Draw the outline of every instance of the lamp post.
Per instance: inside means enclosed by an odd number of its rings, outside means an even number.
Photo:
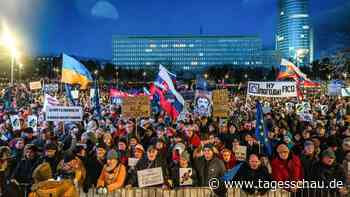
[[[204,75],[205,80],[206,79],[208,78],[208,74],[206,72]]]
[[[144,71],[142,74],[143,78],[144,86],[146,85],[146,81],[145,80],[147,73]]]
[[[247,81],[248,76],[247,72],[244,76],[245,80]]]

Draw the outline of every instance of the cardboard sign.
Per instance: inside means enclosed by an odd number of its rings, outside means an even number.
[[[308,122],[312,122],[313,120],[313,115],[309,113],[300,113],[298,114],[302,122],[303,121]]]
[[[123,100],[122,109],[122,113],[123,117],[134,118],[145,117],[149,117],[150,115],[150,104],[149,97],[147,96],[136,96],[134,97],[125,97]]]
[[[46,121],[61,121],[65,122],[74,121],[82,121],[83,113],[82,107],[76,106],[72,106],[68,107],[64,106],[48,106],[46,109],[45,113],[46,117]]]
[[[192,168],[179,168],[179,178],[180,186],[192,185],[193,184],[192,175],[193,171]]]
[[[42,88],[41,83],[41,81],[37,81],[33,82],[30,82],[29,84],[30,90],[37,90]]]
[[[297,89],[296,82],[279,82],[275,81],[271,82],[262,82],[248,81],[247,95],[253,96],[270,97],[297,97]]]
[[[44,84],[43,91],[46,93],[51,93],[58,92],[59,87],[58,84]]]
[[[350,87],[346,88],[342,88],[341,91],[341,96],[344,97],[350,97]]]
[[[216,117],[227,117],[229,114],[229,95],[227,90],[226,89],[222,89],[220,90],[215,90],[212,92],[213,108],[213,116]]]
[[[19,130],[21,129],[20,120],[18,115],[11,115],[10,118],[11,123],[13,130]]]
[[[137,171],[138,185],[138,186],[142,188],[143,187],[158,185],[163,184],[164,182],[162,171],[161,167],[157,167],[159,168],[154,168]]]
[[[247,147],[245,146],[238,146],[240,147],[234,150],[234,151],[236,159],[240,161],[245,161],[247,156]]]
[[[30,127],[34,130],[32,131],[37,131],[37,125],[38,119],[36,115],[30,115],[31,116],[28,116],[27,121],[28,127]]]
[[[134,158],[128,158],[128,166],[132,167],[136,166],[136,165],[139,160],[140,159]]]

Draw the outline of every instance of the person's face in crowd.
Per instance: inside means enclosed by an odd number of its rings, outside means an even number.
[[[152,150],[147,151],[147,154],[148,160],[153,161],[156,159],[158,152],[158,150],[154,149],[150,149]]]
[[[165,130],[160,128],[158,129],[157,129],[156,133],[157,131],[157,134],[158,138],[164,136],[165,131],[163,131]]]
[[[18,140],[15,145],[15,148],[19,150],[23,149],[24,147],[24,141],[22,140]]]
[[[180,168],[187,168],[188,166],[188,161],[186,159],[182,158],[180,158],[179,163]]]
[[[239,148],[240,144],[239,140],[235,139],[232,143],[233,147],[233,149],[235,149]]]
[[[251,156],[250,154],[249,161],[249,165],[251,169],[256,170],[258,169],[261,163],[261,162],[257,156],[258,155],[253,154]]]
[[[309,132],[305,130],[306,131],[303,131],[302,135],[304,140],[311,138],[310,137],[310,133]]]
[[[35,155],[34,151],[30,149],[26,149],[25,152],[25,157],[28,159],[33,159]]]
[[[325,129],[323,128],[319,128],[318,132],[319,136],[323,137],[324,135],[325,137]]]
[[[112,136],[108,134],[106,135],[105,133],[103,140],[106,145],[111,146],[112,144]]]
[[[298,132],[297,135],[296,133],[294,137],[295,141],[300,141],[301,140],[301,136]]]
[[[209,138],[209,142],[210,144],[214,144],[215,142],[215,136],[214,135],[210,135]]]
[[[124,128],[124,124],[120,123],[119,125],[118,123],[118,130],[123,130]]]
[[[335,159],[335,158],[330,157],[326,156],[322,158],[322,163],[326,165],[326,166],[330,166],[334,163]]]
[[[75,159],[72,160],[68,162],[64,163],[62,168],[65,172],[69,172],[75,170],[73,169],[77,169],[78,165],[78,161]]]
[[[45,151],[45,155],[49,158],[51,158],[55,157],[56,153],[56,150],[52,149],[49,149]]]
[[[229,133],[232,134],[234,134],[236,131],[236,127],[233,125],[231,125],[229,129]]]
[[[312,140],[316,149],[317,148],[320,146],[320,140],[316,138],[312,138]]]
[[[84,157],[86,156],[86,150],[85,149],[81,149],[77,154],[77,156]]]
[[[189,138],[193,136],[194,132],[193,133],[193,128],[191,127],[186,127],[185,131],[187,136],[189,137]]]
[[[283,160],[287,160],[289,155],[289,150],[285,145],[281,145],[279,146],[283,146],[285,147],[281,150],[279,150],[277,149],[279,157]]]
[[[119,142],[118,145],[118,150],[123,151],[125,151],[127,147],[126,148],[126,144],[123,142]]]
[[[225,151],[224,153],[223,151],[223,161],[228,162],[230,161],[231,157],[231,153],[229,151]]]
[[[254,140],[251,135],[247,135],[245,136],[245,140],[249,145],[253,145]]]
[[[131,133],[132,132],[134,127],[133,128],[133,124],[129,123],[126,125],[126,129],[127,133]]]
[[[139,149],[135,149],[134,156],[135,154],[135,158],[140,159],[143,157],[143,151]]]
[[[106,152],[107,151],[103,148],[97,148],[96,153],[97,158],[100,159],[104,159]]]
[[[313,155],[315,151],[315,146],[313,145],[307,145],[309,146],[305,146],[304,151],[306,156],[307,155]]]
[[[227,133],[228,131],[227,126],[225,125],[221,125],[220,130],[221,133]]]
[[[158,141],[156,144],[156,149],[161,150],[165,147],[164,146],[163,142]]]
[[[211,124],[210,123],[208,130],[209,128],[209,132],[214,132],[215,131],[215,127]]]
[[[117,165],[118,164],[118,160],[116,159],[108,159],[107,161],[107,165],[109,168],[109,169],[113,170]]]
[[[204,151],[204,155],[205,159],[209,161],[210,160],[213,158],[214,154],[214,152],[209,148],[205,148]]]
[[[131,145],[132,147],[137,145],[138,144],[137,139],[133,138],[131,138],[129,142],[130,143],[130,147]]]

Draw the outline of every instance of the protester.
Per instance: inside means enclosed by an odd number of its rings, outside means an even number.
[[[173,183],[173,187],[176,188],[183,186],[181,187],[197,186],[197,181],[198,177],[197,176],[197,172],[194,170],[192,168],[191,161],[189,153],[185,151],[184,150],[181,154],[179,162],[176,166],[172,168],[171,173],[171,179]],[[184,178],[182,179],[186,179],[186,178],[191,179],[191,184],[186,184],[186,185],[180,181],[182,178],[180,174],[180,168],[187,169],[189,168],[192,169],[191,173],[188,177]]]
[[[77,157],[71,152],[66,152],[63,158],[58,165],[57,169],[58,173],[58,176],[63,179],[67,179],[72,181],[76,187],[77,186],[82,187],[85,180],[86,175],[86,171],[84,165],[81,160]]]

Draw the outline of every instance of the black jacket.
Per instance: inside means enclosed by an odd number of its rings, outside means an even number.
[[[257,169],[255,170],[251,169],[248,163],[244,162],[238,171],[234,178],[235,181],[242,181],[243,186],[242,189],[249,194],[251,194],[258,193],[262,195],[272,188],[265,188],[259,187],[259,180],[263,182],[267,181],[270,182],[272,181],[272,178],[267,169],[265,166],[261,166]],[[247,186],[249,184],[244,184],[244,181],[254,181],[253,184],[254,185],[252,188]]]
[[[205,187],[209,186],[208,185],[208,181],[213,178],[219,178],[223,176],[225,172],[225,166],[222,160],[221,160],[214,156],[212,160],[208,161],[203,157],[198,158],[194,160],[194,167],[198,174],[198,186]]]
[[[20,183],[22,183],[31,184],[33,180],[32,179],[32,174],[34,170],[41,162],[42,161],[38,158],[40,157],[37,157],[31,160],[26,159],[22,159],[17,165],[13,172],[12,176],[11,177],[15,179]]]

